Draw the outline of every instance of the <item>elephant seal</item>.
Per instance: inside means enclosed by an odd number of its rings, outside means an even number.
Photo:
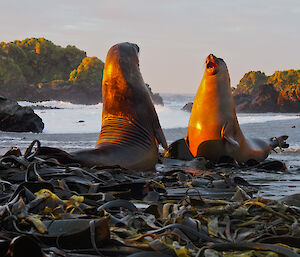
[[[283,136],[279,138],[274,138],[265,141],[260,139],[249,139],[245,138],[241,130],[237,119],[228,70],[226,65],[223,59],[215,57],[212,53],[207,58],[205,72],[194,101],[188,127],[186,138],[177,141],[171,144],[165,156],[179,158],[188,160],[197,157],[203,157],[214,162],[219,162],[225,160],[224,156],[243,164],[252,161],[260,162],[267,158],[272,149],[278,146],[285,147],[289,147],[284,141],[288,136]]]
[[[138,170],[148,170],[153,168],[158,160],[158,146],[159,142],[164,148],[167,148],[167,143],[156,112],[148,90],[146,87],[139,68],[139,57],[138,59],[139,47],[135,44],[126,42],[114,45],[109,50],[107,55],[103,74],[102,89],[103,102],[102,125],[100,133],[95,149],[84,150],[68,154],[65,154],[61,151],[53,156],[61,161],[69,162],[77,162],[85,166],[120,166],[127,169]],[[53,151],[48,149],[47,154]]]

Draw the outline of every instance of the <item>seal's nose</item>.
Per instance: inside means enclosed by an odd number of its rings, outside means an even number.
[[[215,61],[216,59],[216,57],[212,54],[211,54],[207,57],[207,61]]]
[[[135,49],[136,47],[137,53],[139,53],[140,49],[138,45],[136,44],[134,44]]]

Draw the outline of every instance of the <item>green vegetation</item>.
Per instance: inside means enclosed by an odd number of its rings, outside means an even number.
[[[300,70],[290,69],[292,70],[281,71],[277,71],[270,76],[266,76],[263,72],[257,71],[251,71],[245,74],[237,86],[236,90],[234,90],[234,95],[241,94],[246,94],[251,95],[249,94],[257,93],[260,86],[266,84],[272,84],[276,90],[280,92],[284,95],[289,95],[288,98],[291,98],[295,94],[300,96],[299,92],[300,90]]]
[[[15,86],[18,86],[26,81],[21,70],[19,66],[14,63],[13,59],[9,58],[11,57],[6,56],[5,52],[0,48],[0,84]]]
[[[70,73],[69,81],[74,83],[75,84],[83,85],[85,86],[98,85],[100,89],[102,82],[102,76],[104,67],[104,63],[102,61],[95,57],[87,57],[82,60],[82,61],[80,65]]]
[[[246,73],[240,81],[240,82],[237,86],[236,90],[234,91],[236,95],[237,94],[249,94],[256,93],[258,90],[259,86],[266,83],[268,79],[268,77],[263,72],[259,71],[251,71],[247,73]]]
[[[291,70],[281,71],[274,71],[276,72],[272,75],[268,77],[268,83],[272,83],[277,90],[279,91],[284,90],[284,91],[289,90],[294,90],[299,89],[300,85],[300,70],[296,70],[292,69]]]
[[[271,76],[267,76],[263,73],[259,71],[253,71],[246,73],[237,86],[237,88],[232,92],[235,98],[235,102],[239,105],[236,109],[244,111],[253,111],[257,112],[266,111],[295,112],[299,112],[300,108],[300,70],[289,69],[291,70],[280,71],[276,71]],[[244,103],[248,101],[248,105]]]
[[[54,80],[67,80],[71,71],[79,65],[82,59],[86,57],[86,53],[73,46],[68,46],[65,48],[55,45],[50,41],[43,38],[28,38],[22,41],[18,40],[7,43],[1,42],[0,45],[8,57],[10,57],[21,70],[28,83],[33,83],[48,82]]]
[[[63,47],[56,45],[50,41],[43,38],[27,38],[21,41],[17,40],[6,43],[0,41],[0,92],[6,97],[17,100],[38,100],[51,98],[59,96],[58,90],[64,90],[65,100],[68,100],[67,95],[72,98],[71,93],[66,93],[72,91],[73,93],[77,90],[77,94],[80,95],[79,91],[87,97],[92,94],[97,94],[101,101],[101,86],[104,63],[96,57],[87,57],[85,52],[75,47],[70,45]]]

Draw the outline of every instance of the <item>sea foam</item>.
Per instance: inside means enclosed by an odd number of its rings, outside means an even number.
[[[20,101],[19,104],[23,106],[44,106],[54,109],[36,109],[35,113],[41,117],[45,125],[44,133],[54,134],[65,133],[96,133],[100,131],[101,125],[102,109],[103,107],[101,103],[94,105],[86,105],[74,104],[66,102],[56,101],[51,101],[35,103]],[[190,113],[181,110],[180,108],[182,100],[179,102],[165,101],[165,106],[155,105],[155,106],[162,128],[168,129],[173,128],[187,128],[190,115]],[[238,115],[239,124],[256,123],[263,123],[269,121],[296,119],[300,118],[293,114],[279,114],[275,113],[253,114],[243,113]]]

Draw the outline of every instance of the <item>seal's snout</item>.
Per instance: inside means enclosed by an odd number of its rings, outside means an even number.
[[[213,61],[217,59],[217,57],[212,54],[211,54],[206,58]]]
[[[206,69],[208,73],[212,75],[216,74],[218,70],[217,71],[218,66],[217,59],[219,59],[212,54],[211,54],[207,57],[206,62]]]
[[[135,50],[136,48],[137,53],[139,53],[140,49],[138,45],[136,44],[134,44]]]

